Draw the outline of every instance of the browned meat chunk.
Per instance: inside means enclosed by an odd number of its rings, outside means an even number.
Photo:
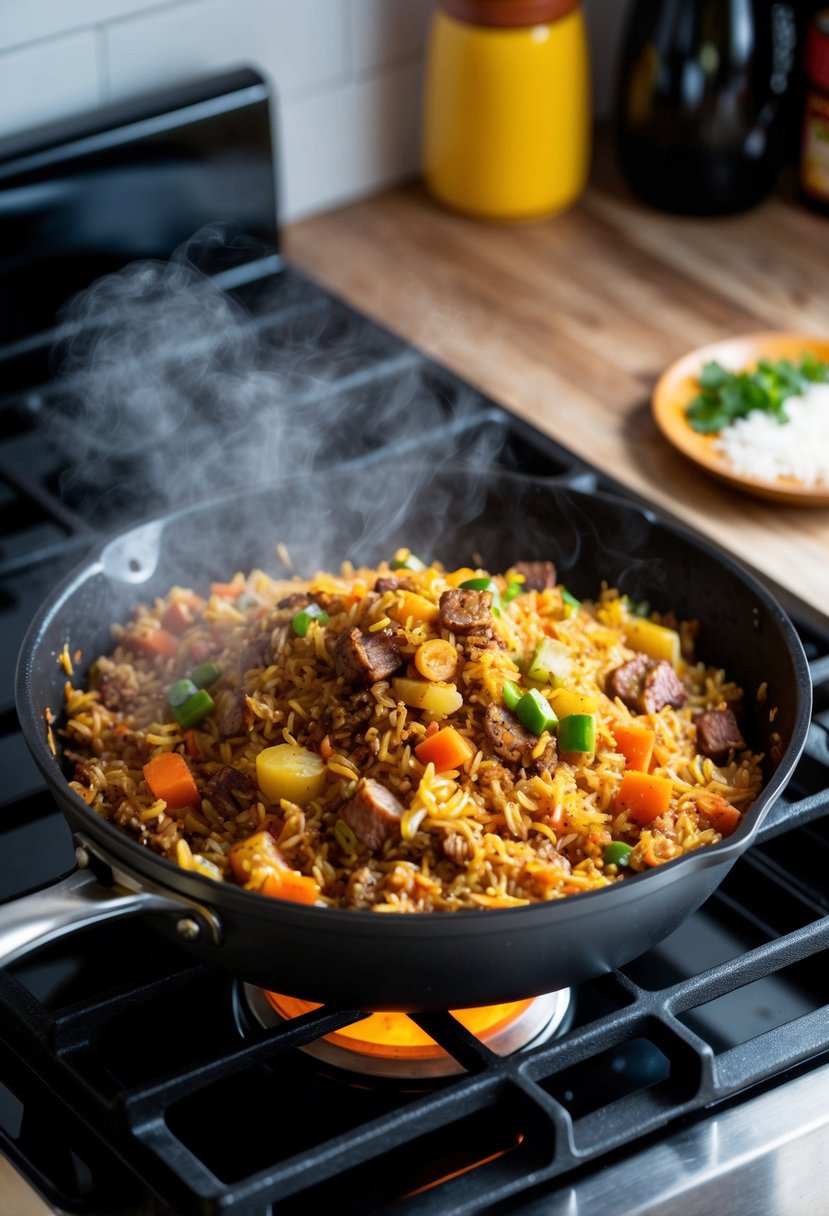
[[[644,654],[638,654],[632,659],[607,673],[605,688],[606,694],[611,699],[618,698],[631,709],[637,709],[643,682],[651,661]]]
[[[342,816],[358,838],[370,849],[379,850],[385,841],[399,832],[401,818],[404,808],[392,792],[379,782],[369,777],[360,782],[354,795],[343,807]]]
[[[467,588],[447,590],[441,594],[439,605],[439,619],[442,627],[456,634],[463,635],[479,633],[491,626],[493,597],[492,592]]]
[[[467,654],[472,658],[486,651],[491,651],[506,648],[506,643],[490,626],[480,632],[467,635],[464,641],[464,646]]]
[[[254,787],[249,777],[231,766],[222,766],[210,779],[205,786],[204,795],[212,804],[216,811],[225,819],[236,818],[240,811],[247,808],[255,793]]]
[[[347,683],[353,685],[367,685],[386,678],[399,668],[402,661],[399,649],[393,635],[385,630],[376,633],[362,632],[356,626],[343,631],[337,638],[334,645],[334,663],[337,673]]]
[[[262,636],[248,641],[240,652],[239,663],[239,670],[242,675],[249,670],[264,667],[266,658],[270,649],[269,638]]]
[[[729,708],[703,712],[696,720],[697,732],[697,743],[699,752],[709,757],[717,763],[723,763],[728,757],[730,751],[745,748],[746,744],[740,731],[734,714]]]
[[[687,697],[687,690],[677,676],[672,665],[666,660],[661,660],[652,665],[645,676],[642,692],[643,713],[656,713],[666,705],[678,708],[685,704]]]
[[[309,595],[305,592],[299,592],[290,594],[279,601],[276,605],[278,609],[298,611],[309,603]]]
[[[522,561],[514,564],[514,573],[524,575],[523,589],[527,591],[540,591],[557,586],[556,568],[551,561]]]
[[[383,594],[392,591],[403,590],[407,590],[411,591],[415,590],[415,584],[409,579],[405,577],[391,576],[381,576],[377,578],[373,590],[379,594]]]
[[[488,708],[484,717],[484,729],[495,754],[510,764],[528,767],[533,764],[532,752],[538,742],[538,737],[526,729],[514,713],[503,706],[493,703]]]
[[[462,866],[468,862],[470,855],[470,846],[466,837],[460,833],[452,831],[446,834],[441,841],[441,846],[444,856],[457,865]]]
[[[639,713],[656,713],[666,705],[679,709],[687,700],[687,690],[677,676],[671,664],[665,660],[655,661],[642,654],[639,655],[609,672],[606,679],[606,694],[612,698],[618,697],[625,705]]]
[[[240,736],[246,733],[250,723],[251,715],[247,703],[247,697],[242,689],[234,689],[230,695],[227,705],[218,723],[220,734],[226,738]]]

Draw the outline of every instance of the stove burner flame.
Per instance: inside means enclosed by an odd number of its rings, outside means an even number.
[[[434,1078],[462,1074],[465,1069],[406,1013],[378,1012],[300,1048],[307,1054],[342,1069],[365,1076],[404,1079]],[[450,1011],[451,1015],[496,1055],[508,1055],[545,1042],[561,1027],[570,1006],[569,989],[532,998],[490,1006]],[[260,1025],[269,1028],[320,1008],[316,1003],[256,988],[246,984],[242,989],[249,1008]]]

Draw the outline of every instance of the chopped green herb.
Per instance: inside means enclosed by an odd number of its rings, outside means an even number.
[[[426,570],[426,565],[422,560],[412,553],[408,553],[406,557],[395,558],[389,563],[391,570],[408,570],[414,572],[420,572]]]
[[[701,390],[685,409],[691,427],[702,434],[715,433],[755,410],[771,413],[781,425],[790,421],[784,407],[786,399],[800,394],[812,384],[829,382],[829,366],[810,353],[805,353],[797,364],[788,359],[760,361],[753,372],[731,372],[714,362],[705,363],[697,379]]]
[[[562,600],[564,605],[565,617],[571,617],[577,612],[581,605],[581,601],[572,595],[562,583],[560,586]]]
[[[536,689],[531,689],[522,696],[515,707],[515,712],[519,719],[528,730],[539,736],[545,731],[553,730],[559,720],[545,697]]]
[[[595,750],[596,738],[595,714],[581,714],[575,713],[561,718],[558,723],[557,733],[559,750],[563,753],[590,753]]]
[[[294,616],[291,623],[294,633],[300,637],[305,637],[312,620],[321,625],[328,624],[329,614],[317,604],[312,602]]]
[[[501,597],[503,605],[509,604],[523,592],[524,586],[522,582],[516,581],[509,581]]]
[[[204,688],[214,683],[219,677],[220,673],[218,667],[213,663],[209,661],[205,661],[192,669],[191,674],[191,679],[197,688]]]
[[[209,693],[203,689],[199,689],[181,705],[172,707],[173,716],[182,728],[186,730],[198,725],[214,708],[214,703]]]
[[[520,689],[513,683],[509,682],[505,682],[502,692],[502,697],[504,705],[511,710],[515,710],[523,695]]]
[[[170,688],[167,693],[167,702],[173,709],[182,705],[198,691],[198,685],[192,680],[188,678],[182,678],[175,682]]]

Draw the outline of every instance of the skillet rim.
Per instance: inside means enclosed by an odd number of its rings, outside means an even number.
[[[437,475],[473,476],[479,481],[513,482],[527,489],[569,494],[581,503],[602,502],[645,519],[648,523],[708,556],[761,600],[776,621],[796,674],[791,738],[772,775],[732,836],[626,878],[620,883],[557,900],[540,901],[516,907],[480,910],[468,909],[382,916],[367,909],[333,908],[282,901],[183,869],[166,857],[148,851],[126,832],[99,816],[70,788],[55,756],[48,747],[42,719],[28,696],[27,678],[39,649],[38,638],[73,592],[103,569],[106,549],[140,530],[157,527],[163,532],[177,520],[239,502],[239,494],[233,492],[185,503],[163,514],[151,514],[102,536],[45,598],[33,616],[18,652],[14,683],[17,714],[28,749],[75,836],[79,830],[66,811],[89,821],[91,837],[100,831],[116,857],[125,851],[136,859],[129,867],[139,881],[150,879],[172,893],[211,906],[227,903],[235,912],[279,914],[289,920],[325,917],[330,928],[371,924],[377,932],[385,925],[410,925],[409,929],[393,928],[391,933],[416,936],[429,925],[442,926],[473,923],[504,926],[506,917],[546,915],[566,918],[611,892],[631,891],[626,899],[647,880],[653,889],[671,882],[679,866],[684,877],[717,865],[728,866],[752,844],[768,811],[791,776],[806,743],[811,720],[812,698],[811,676],[803,644],[789,616],[774,595],[737,558],[679,523],[660,517],[658,509],[609,490],[580,487],[571,475],[545,477],[497,467],[474,472],[463,464],[445,464]],[[305,482],[303,474],[249,487],[243,497],[251,499]],[[354,474],[354,461],[326,471],[329,478]]]

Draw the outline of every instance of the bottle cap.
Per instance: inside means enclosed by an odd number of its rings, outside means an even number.
[[[561,18],[580,7],[580,0],[438,0],[439,6],[450,16],[464,23],[495,27],[521,27],[545,24]]]

